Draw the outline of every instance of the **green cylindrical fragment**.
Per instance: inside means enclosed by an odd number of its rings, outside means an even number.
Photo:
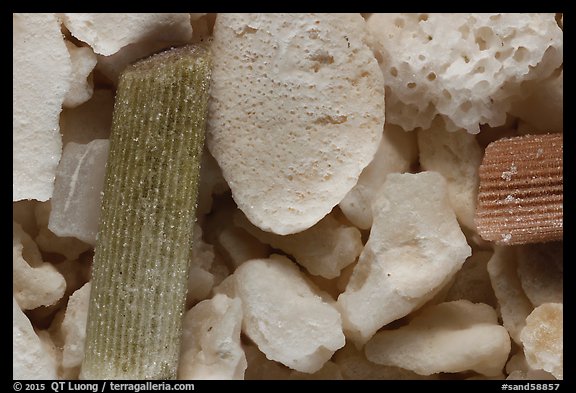
[[[187,46],[160,53],[128,67],[120,77],[115,104],[99,232],[95,250],[85,352],[80,376],[85,379],[175,379],[176,375],[189,268],[189,257],[198,188],[200,161],[204,143],[211,70],[211,57],[207,48],[200,46]]]

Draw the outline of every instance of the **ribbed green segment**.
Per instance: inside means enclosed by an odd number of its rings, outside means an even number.
[[[189,46],[163,52],[128,67],[120,78],[116,97],[99,233],[95,250],[85,352],[80,376],[85,379],[175,379],[176,374],[189,267],[189,258],[198,187],[201,154],[203,150],[210,82],[211,62],[209,51],[201,46]]]

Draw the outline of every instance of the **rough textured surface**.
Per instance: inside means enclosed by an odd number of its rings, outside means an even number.
[[[503,325],[508,331],[511,337],[517,344],[521,344],[520,339],[520,332],[525,325],[527,316],[532,312],[533,306],[523,291],[520,280],[517,273],[517,247],[505,246],[496,246],[494,252],[487,265],[487,267],[493,289],[498,302]]]
[[[27,317],[22,311],[18,305],[15,298],[13,298],[13,361],[13,379],[18,380],[56,380],[56,362],[49,352],[45,349]]]
[[[522,330],[520,336],[527,362],[530,366],[536,369],[542,369],[551,373],[558,379],[563,379],[563,304],[559,303],[545,303],[533,310],[526,320],[526,325]]]
[[[417,174],[389,174],[372,206],[374,223],[368,240],[345,290],[337,299],[347,336],[357,343],[364,343],[381,327],[406,315],[428,300],[454,276],[471,252],[449,203],[446,183],[442,176],[434,172],[424,172]]]
[[[447,181],[448,191],[450,202],[461,225],[475,231],[476,227],[474,220],[477,201],[479,180],[478,169],[482,160],[483,152],[474,135],[469,134],[462,129],[451,132],[447,131],[443,121],[437,119],[432,122],[431,128],[424,130],[419,130],[417,134],[420,163],[423,170],[439,172]]]
[[[98,231],[106,166],[109,150],[109,140],[95,140],[85,145],[72,142],[65,146],[57,171],[53,196],[51,202],[51,208],[48,229],[60,237],[75,237],[90,245],[95,246]]]
[[[279,249],[294,257],[297,263],[304,267],[313,275],[318,275],[329,279],[338,277],[342,269],[354,262],[362,250],[363,246],[360,231],[352,226],[341,224],[333,215],[329,214],[312,227],[298,233],[284,236],[262,231],[251,224],[241,212],[237,211],[234,220],[236,224],[250,233],[263,243],[268,244],[274,248]]]
[[[244,314],[243,331],[269,359],[280,362],[295,370],[308,373],[315,373],[329,360],[335,351],[343,346],[345,339],[342,332],[340,315],[336,309],[319,295],[293,263],[285,257],[276,256],[269,259],[250,260],[244,263],[234,273],[234,293],[241,299]]]
[[[63,22],[73,36],[91,46],[95,53],[107,56],[112,55],[126,45],[151,37],[159,41],[172,41],[176,39],[186,41],[192,38],[192,28],[190,22],[190,15],[186,13],[64,13]]]
[[[203,149],[211,71],[211,57],[207,47],[189,46],[160,53],[130,66],[122,75],[117,91],[98,237],[94,255],[92,290],[87,327],[86,350],[80,377],[88,379],[172,379],[176,377],[182,323],[190,264],[189,260],[198,187],[201,154]]]
[[[77,367],[81,365],[84,355],[84,346],[86,334],[86,327],[91,286],[91,283],[86,283],[79,289],[74,292],[69,298],[64,318],[61,325],[64,342],[62,362],[62,366],[66,368]]]
[[[382,75],[373,53],[367,45],[367,33],[364,19],[358,14],[302,14],[297,17],[283,14],[219,14],[216,18],[212,48],[214,55],[214,69],[207,144],[220,166],[238,205],[252,223],[264,230],[280,234],[290,234],[309,228],[333,209],[355,184],[361,172],[373,158],[381,138],[384,121],[384,92]]]
[[[72,68],[69,54],[66,48],[58,20],[54,14],[38,13],[36,14],[13,14],[13,200],[34,199],[45,201],[51,198],[56,169],[60,158],[62,146],[58,120],[64,98],[70,86]]]
[[[368,20],[369,29],[379,42],[383,57],[381,64],[386,84],[386,113],[388,122],[402,126],[406,131],[418,127],[427,128],[438,113],[448,119],[452,129],[463,128],[472,133],[478,133],[480,123],[498,126],[503,124],[512,102],[522,99],[522,81],[543,81],[563,62],[563,34],[555,20],[555,14],[452,14],[448,13],[414,14],[390,14],[372,14]]]
[[[87,47],[79,47],[68,41],[65,42],[70,56],[72,69],[72,78],[70,86],[63,103],[64,107],[75,107],[89,100],[93,93],[93,83],[91,73],[97,62],[97,58],[91,48]]]
[[[456,372],[472,370],[487,376],[496,376],[501,374],[507,360],[511,347],[510,339],[506,330],[498,324],[497,315],[494,309],[484,304],[475,304],[465,300],[458,300],[428,307],[412,319],[408,325],[395,330],[385,330],[378,333],[366,344],[365,351],[367,358],[375,363],[406,368],[424,376],[440,372]]]
[[[183,334],[178,372],[178,379],[223,380],[244,379],[244,373],[247,366],[246,358],[240,342],[240,338],[242,319],[242,308],[240,299],[231,299],[224,295],[217,295],[212,298],[199,303],[184,315]]]
[[[48,306],[56,303],[64,294],[66,287],[66,283],[64,278],[52,264],[43,262],[41,254],[33,240],[24,232],[19,224],[13,221],[13,295],[19,306],[25,310],[33,309],[42,306]]]
[[[418,147],[415,133],[406,132],[397,126],[385,123],[383,136],[373,160],[362,172],[356,184],[338,205],[348,220],[360,229],[368,230],[372,225],[373,221],[371,205],[379,189],[386,179],[387,174],[408,172],[418,161]]]
[[[478,201],[475,220],[479,234],[485,240],[506,245],[559,241],[563,239],[563,133],[539,135],[527,135],[510,138],[503,138],[489,144],[486,149],[479,171],[479,180]]]

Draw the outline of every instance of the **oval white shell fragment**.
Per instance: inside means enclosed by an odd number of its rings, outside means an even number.
[[[41,341],[27,317],[22,311],[18,305],[15,298],[13,300],[13,380],[55,380],[57,376],[56,371],[56,364],[55,360],[43,345]]]
[[[522,330],[520,334],[520,338],[524,347],[524,351],[528,365],[536,369],[542,369],[551,373],[558,379],[563,379],[563,303],[544,303],[533,310],[526,320],[526,325]]]
[[[38,13],[36,14],[13,14],[13,200],[34,199],[45,201],[51,198],[53,190],[56,169],[61,155],[62,144],[59,129],[59,116],[65,96],[70,87],[72,67],[69,54],[64,42],[59,23],[54,14]]]
[[[242,318],[242,308],[240,300],[236,298],[231,299],[224,295],[220,294],[210,299],[200,302],[185,314],[183,325],[183,335],[178,372],[178,379],[225,380],[242,380],[248,363],[240,342],[240,338]]]
[[[374,54],[367,44],[368,38],[364,19],[358,14],[217,14],[212,47],[214,63],[207,141],[209,149],[220,165],[237,204],[252,223],[264,230],[284,235],[298,232],[311,227],[333,209],[356,183],[361,172],[373,158],[381,139],[384,120],[384,82]]]
[[[364,343],[381,327],[408,314],[428,300],[451,279],[461,267],[471,252],[448,200],[446,181],[437,172],[423,172],[416,174],[389,174],[372,206],[374,222],[367,242],[345,290],[338,298],[338,306],[341,312],[346,335],[356,343]]]
[[[114,54],[124,46],[153,37],[155,40],[172,41],[176,40],[189,41],[192,36],[192,28],[190,22],[190,15],[186,13],[65,13],[63,19],[64,23],[73,36],[91,46],[95,53],[106,56]]]
[[[454,14],[450,13],[412,14],[372,14],[368,20],[369,29],[381,45],[383,59],[381,63],[386,83],[386,107],[387,121],[409,130],[419,127],[427,128],[438,113],[448,119],[452,130],[463,128],[470,133],[478,134],[480,124],[488,124],[494,127],[504,124],[512,102],[522,99],[522,83],[526,81],[541,82],[563,63],[563,32],[558,26],[553,13]]]
[[[475,304],[465,300],[458,300],[428,307],[412,319],[408,325],[395,330],[384,330],[378,333],[366,344],[365,351],[368,360],[380,364],[405,368],[422,375],[428,375],[441,372],[451,373],[472,370],[487,376],[496,376],[502,373],[511,348],[511,343],[506,329],[499,325],[496,312],[490,306],[480,303]]]
[[[51,208],[48,229],[58,236],[63,237],[74,237],[95,246],[99,222],[106,167],[109,149],[109,140],[102,140],[98,139],[86,144],[68,143],[65,147],[56,174],[54,193],[51,202]]]
[[[277,361],[295,370],[308,373],[315,373],[328,361],[336,350],[344,346],[345,340],[338,311],[330,304],[326,303],[306,280],[303,275],[289,259],[280,256],[267,259],[257,259],[245,262],[236,270],[233,291],[241,299],[244,314],[243,331],[269,359]]]

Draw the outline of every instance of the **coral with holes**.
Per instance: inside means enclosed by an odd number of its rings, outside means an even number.
[[[523,97],[522,84],[527,81],[542,81],[563,63],[563,33],[555,19],[555,14],[443,14],[372,14],[368,20],[368,25],[382,54],[380,64],[385,77],[386,91],[386,120],[407,130],[429,127],[434,117],[439,114],[446,118],[450,129],[464,128],[471,133],[479,133],[479,124],[487,124],[493,127],[504,124],[511,104]]]

